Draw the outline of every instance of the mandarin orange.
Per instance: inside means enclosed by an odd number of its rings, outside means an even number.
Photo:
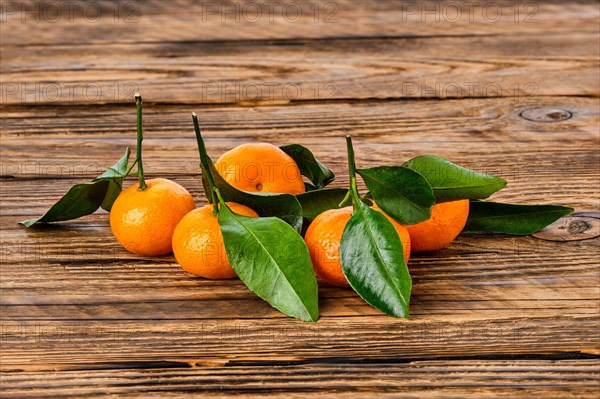
[[[184,216],[175,229],[173,236],[173,251],[176,259],[183,269],[198,276],[211,279],[221,279],[237,277],[227,257],[224,243],[217,216],[212,214],[213,205],[209,205],[193,210]],[[230,209],[237,214],[250,217],[258,217],[258,213],[243,205],[231,202],[226,202]]]
[[[458,236],[465,226],[469,212],[469,199],[439,203],[433,206],[430,219],[413,225],[406,225],[411,238],[412,248],[412,252],[419,252],[439,250],[447,246]]]
[[[333,209],[323,212],[315,218],[306,231],[305,238],[316,274],[321,280],[333,285],[340,286],[350,286],[342,271],[340,259],[340,245],[343,232],[347,223],[351,217],[353,212],[353,206],[337,209]],[[399,235],[402,242],[405,261],[408,262],[410,255],[410,238],[406,229],[401,225],[382,212],[392,223]]]
[[[110,213],[110,224],[113,234],[122,246],[133,253],[150,256],[166,255],[172,251],[172,238],[175,228],[183,216],[195,207],[194,200],[188,191],[180,185],[168,179],[158,178],[146,181],[147,186],[146,190],[138,190],[139,182],[133,185],[120,193],[112,206]]]
[[[271,144],[265,143],[249,143],[240,145],[225,153],[219,158],[215,165],[222,177],[233,186],[243,191],[297,194],[305,192],[305,186],[299,168],[292,158],[279,148]]]

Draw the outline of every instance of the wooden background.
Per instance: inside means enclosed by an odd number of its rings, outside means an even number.
[[[271,12],[266,2],[199,2],[154,0],[146,2],[91,2],[91,10],[76,1],[70,14],[55,1],[2,2],[1,90],[1,397],[13,398],[125,396],[145,398],[190,395],[253,397],[259,396],[414,397],[596,397],[600,384],[599,167],[599,11],[598,2],[475,2],[458,10],[458,3],[334,0],[281,2]],[[494,198],[521,203],[553,203],[574,206],[577,212],[534,237],[463,234],[446,250],[412,257],[409,267],[415,281],[409,322],[381,315],[349,290],[320,285],[321,320],[313,325],[287,318],[250,293],[240,281],[208,281],[183,273],[172,257],[146,258],[126,253],[112,237],[105,212],[58,225],[25,229],[16,222],[40,214],[73,183],[91,179],[121,156],[125,147],[135,145],[135,112],[132,95],[138,89],[145,98],[145,169],[148,177],[169,177],[190,189],[200,206],[204,202],[190,112],[198,112],[212,157],[244,142],[299,143],[308,146],[337,173],[336,187],[347,184],[343,134],[354,136],[358,163],[364,167],[401,161],[426,152],[505,178],[509,187]]]

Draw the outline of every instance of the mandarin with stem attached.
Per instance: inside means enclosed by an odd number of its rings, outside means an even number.
[[[306,231],[305,238],[316,274],[321,280],[333,285],[347,287],[349,285],[342,271],[340,259],[340,245],[343,233],[346,225],[352,216],[353,210],[353,206],[349,206],[338,209],[331,209],[322,213],[315,218]],[[405,262],[408,262],[410,255],[410,237],[405,227],[401,225],[381,211],[382,210],[376,209],[388,218],[398,233],[402,243]]]
[[[129,251],[137,254],[151,256],[165,255],[172,251],[171,243],[174,230],[181,218],[195,207],[194,200],[188,191],[180,185],[168,179],[159,178],[145,181],[147,188],[143,190],[138,190],[139,182],[133,185],[119,194],[110,211],[110,224],[113,234],[120,243]]]
[[[204,278],[217,279],[234,278],[236,274],[227,257],[223,239],[217,215],[213,215],[213,205],[209,204],[201,208],[195,209],[184,216],[175,229],[172,242],[175,258],[182,268],[188,272]],[[239,215],[251,217],[258,217],[257,213],[250,208],[240,204],[231,202],[225,202],[231,211]]]

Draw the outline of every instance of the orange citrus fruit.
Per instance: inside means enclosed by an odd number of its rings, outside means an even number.
[[[305,238],[313,264],[315,272],[320,279],[330,284],[340,286],[350,286],[342,271],[340,259],[340,244],[343,232],[346,225],[352,215],[353,210],[352,206],[337,209],[333,209],[323,212],[315,218],[306,231]],[[407,263],[410,255],[410,238],[406,229],[401,225],[388,217],[398,233],[402,242],[405,260]]]
[[[465,226],[469,212],[469,199],[439,203],[433,206],[430,219],[417,224],[406,226],[411,237],[412,248],[413,252],[434,251],[446,247],[458,236]]]
[[[113,234],[122,246],[133,253],[150,256],[166,255],[172,251],[172,238],[175,228],[183,216],[195,207],[194,200],[188,191],[180,185],[170,180],[159,178],[146,181],[147,189],[138,191],[139,182],[133,185],[120,193],[113,205],[110,212],[110,224]]]
[[[378,205],[374,203],[372,208],[383,214],[392,224],[395,228],[399,235],[403,246],[403,252],[406,264],[408,262],[410,257],[411,251],[411,238],[407,229],[406,226],[402,225],[391,217],[378,207]]]
[[[305,192],[305,186],[299,168],[292,158],[279,148],[271,144],[265,143],[249,143],[240,145],[222,155],[215,164],[217,169],[223,178],[231,185],[241,190],[255,192],[263,192],[297,194]]]
[[[236,274],[227,257],[222,235],[218,221],[218,217],[212,214],[214,205],[210,204],[200,208],[193,210],[185,215],[178,224],[173,235],[173,251],[176,259],[183,269],[190,273],[206,278],[215,279],[234,278]],[[251,217],[258,217],[258,213],[243,205],[231,202],[225,202],[235,214]]]

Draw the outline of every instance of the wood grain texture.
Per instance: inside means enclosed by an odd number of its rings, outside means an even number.
[[[596,398],[600,380],[600,265],[598,255],[600,228],[600,174],[599,45],[597,1],[517,3],[505,1],[475,2],[470,20],[466,5],[460,20],[451,22],[451,3],[386,1],[280,2],[282,7],[299,5],[305,16],[293,24],[276,9],[273,20],[250,21],[250,13],[226,20],[211,5],[247,8],[262,2],[174,2],[127,2],[137,9],[119,8],[115,19],[113,2],[98,2],[103,15],[95,24],[75,12],[73,20],[47,21],[50,2],[22,1],[26,13],[3,8],[1,45],[0,164],[0,396],[10,398],[75,397],[307,397],[354,397],[494,398],[501,397]],[[337,174],[335,187],[348,185],[343,135],[352,134],[361,167],[399,163],[416,155],[431,153],[508,180],[508,188],[493,197],[498,200],[523,203],[552,203],[574,206],[577,212],[531,237],[464,233],[445,250],[412,256],[409,266],[414,284],[410,321],[383,316],[350,290],[320,284],[321,319],[312,325],[287,318],[253,295],[239,280],[213,281],[193,277],[181,270],[171,255],[153,259],[126,253],[112,237],[105,212],[61,224],[24,229],[15,222],[40,214],[72,184],[94,178],[135,144],[135,112],[130,96],[137,89],[145,96],[145,171],[149,177],[169,177],[187,187],[201,205],[204,201],[190,112],[198,112],[210,154],[214,157],[241,143],[265,141],[280,145],[296,142],[307,146]],[[334,4],[336,23],[324,23],[327,4]],[[493,23],[490,19],[498,8],[503,17]],[[314,5],[320,6],[319,20],[314,20]]]
[[[451,398],[487,398],[543,395],[550,398],[578,397],[594,395],[597,389],[597,373],[589,373],[600,364],[595,360],[575,361],[571,360],[549,361],[540,360],[512,361],[484,360],[454,360],[450,365],[444,361],[417,361],[412,363],[352,364],[334,362],[319,362],[312,364],[296,364],[292,362],[269,366],[251,365],[236,365],[221,367],[214,365],[186,368],[169,368],[169,364],[157,364],[151,368],[134,368],[130,366],[115,370],[64,371],[59,373],[22,372],[3,378],[3,396],[8,398],[17,397],[40,398],[62,396],[95,397],[99,395],[129,396],[138,398],[193,396],[229,397],[234,392],[236,397],[245,398],[259,396],[298,398],[323,393],[342,398],[354,397],[358,394],[367,395],[376,383],[379,397],[390,398],[398,397]],[[30,382],[40,378],[48,379],[50,387],[46,390],[40,389]],[[23,385],[29,388],[26,395],[21,396]],[[140,387],[132,394],[131,385]]]
[[[205,1],[172,0],[167,3],[159,0],[123,2],[119,8],[112,2],[98,2],[87,10],[79,2],[75,2],[70,11],[66,4],[57,8],[36,6],[36,0],[23,0],[18,3],[24,6],[16,10],[9,8],[4,23],[3,42],[7,46],[25,47],[52,44],[67,45],[74,44],[103,45],[107,43],[134,43],[145,42],[156,43],[192,41],[196,40],[226,42],[233,41],[282,40],[300,38],[327,39],[339,37],[455,36],[472,35],[476,36],[514,34],[522,35],[551,32],[557,35],[584,33],[597,33],[596,24],[600,11],[594,1],[577,1],[566,4],[556,1],[523,2],[518,3],[508,0],[482,0],[469,3],[451,2],[448,6],[435,1],[408,2],[397,0],[383,1],[371,0],[283,0],[272,2],[274,8],[269,11],[269,2],[260,0],[220,1]]]
[[[596,78],[600,63],[595,34],[575,34],[566,36],[544,35],[529,36],[526,45],[519,34],[511,34],[499,39],[494,36],[388,38],[312,40],[304,39],[283,42],[229,43],[195,41],[170,43],[108,44],[92,49],[86,44],[64,46],[60,45],[9,48],[4,51],[4,59],[1,65],[5,103],[66,103],[93,102],[122,103],[128,101],[136,91],[143,92],[145,100],[166,103],[229,103],[258,104],[281,102],[358,99],[383,99],[515,97],[525,100],[535,96],[552,95],[600,95],[600,84]],[[121,53],[127,58],[113,57]]]

